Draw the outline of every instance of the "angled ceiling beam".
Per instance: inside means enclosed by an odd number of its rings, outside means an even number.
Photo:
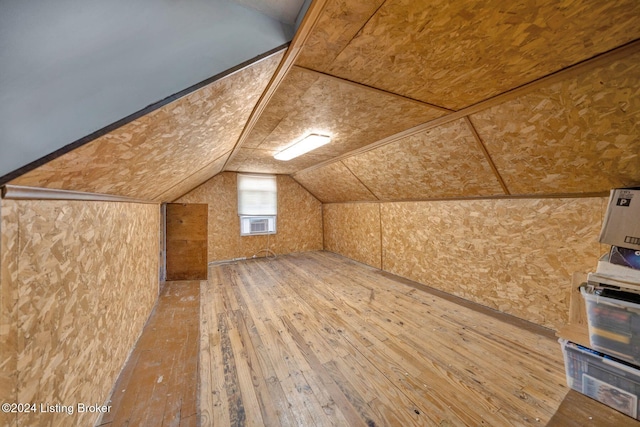
[[[276,70],[266,89],[263,93],[251,114],[237,142],[222,169],[224,171],[239,151],[251,132],[274,94],[295,62],[313,29],[316,27],[318,20],[328,0],[313,0],[305,16],[282,61]]]
[[[303,71],[309,73],[324,77],[365,90],[373,91],[379,94],[392,97],[406,101],[412,102],[418,105],[430,107],[437,110],[449,113],[456,111],[438,105],[432,104],[388,91],[371,86],[361,83],[346,79],[330,74],[298,65],[294,65],[295,68]]]

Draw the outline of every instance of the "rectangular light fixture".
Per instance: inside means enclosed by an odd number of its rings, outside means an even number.
[[[287,161],[320,147],[330,142],[331,138],[329,136],[317,134],[308,134],[306,137],[274,155],[275,160]]]

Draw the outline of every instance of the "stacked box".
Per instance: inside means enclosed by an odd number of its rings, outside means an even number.
[[[609,201],[600,236],[599,242],[625,248],[640,250],[640,188],[622,188],[611,190]]]
[[[634,366],[612,357],[565,340],[560,339],[565,362],[567,383],[571,388],[638,420],[640,411],[638,406],[640,402],[640,370]]]
[[[592,348],[635,364],[640,364],[640,295],[636,293],[604,288],[595,288],[591,286],[580,286],[581,293],[585,300],[586,304],[590,342]]]

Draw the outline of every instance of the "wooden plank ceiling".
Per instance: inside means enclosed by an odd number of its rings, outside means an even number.
[[[192,94],[57,159],[11,182],[17,184],[109,193],[169,202],[222,170],[290,174],[321,201],[400,200],[517,195],[562,195],[606,192],[612,187],[640,184],[640,4],[635,0],[602,1],[580,0],[537,0],[489,3],[472,0],[315,0],[286,54],[271,57],[211,85],[206,96]],[[311,131],[331,134],[332,143],[286,163],[272,158],[275,153]],[[189,114],[193,96],[206,105]]]

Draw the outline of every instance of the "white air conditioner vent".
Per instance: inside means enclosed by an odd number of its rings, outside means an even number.
[[[251,219],[250,222],[250,232],[253,233],[260,233],[267,232],[268,230],[268,219]]]
[[[241,226],[241,235],[246,236],[246,235],[263,234],[275,234],[276,230],[276,216],[240,216]]]

